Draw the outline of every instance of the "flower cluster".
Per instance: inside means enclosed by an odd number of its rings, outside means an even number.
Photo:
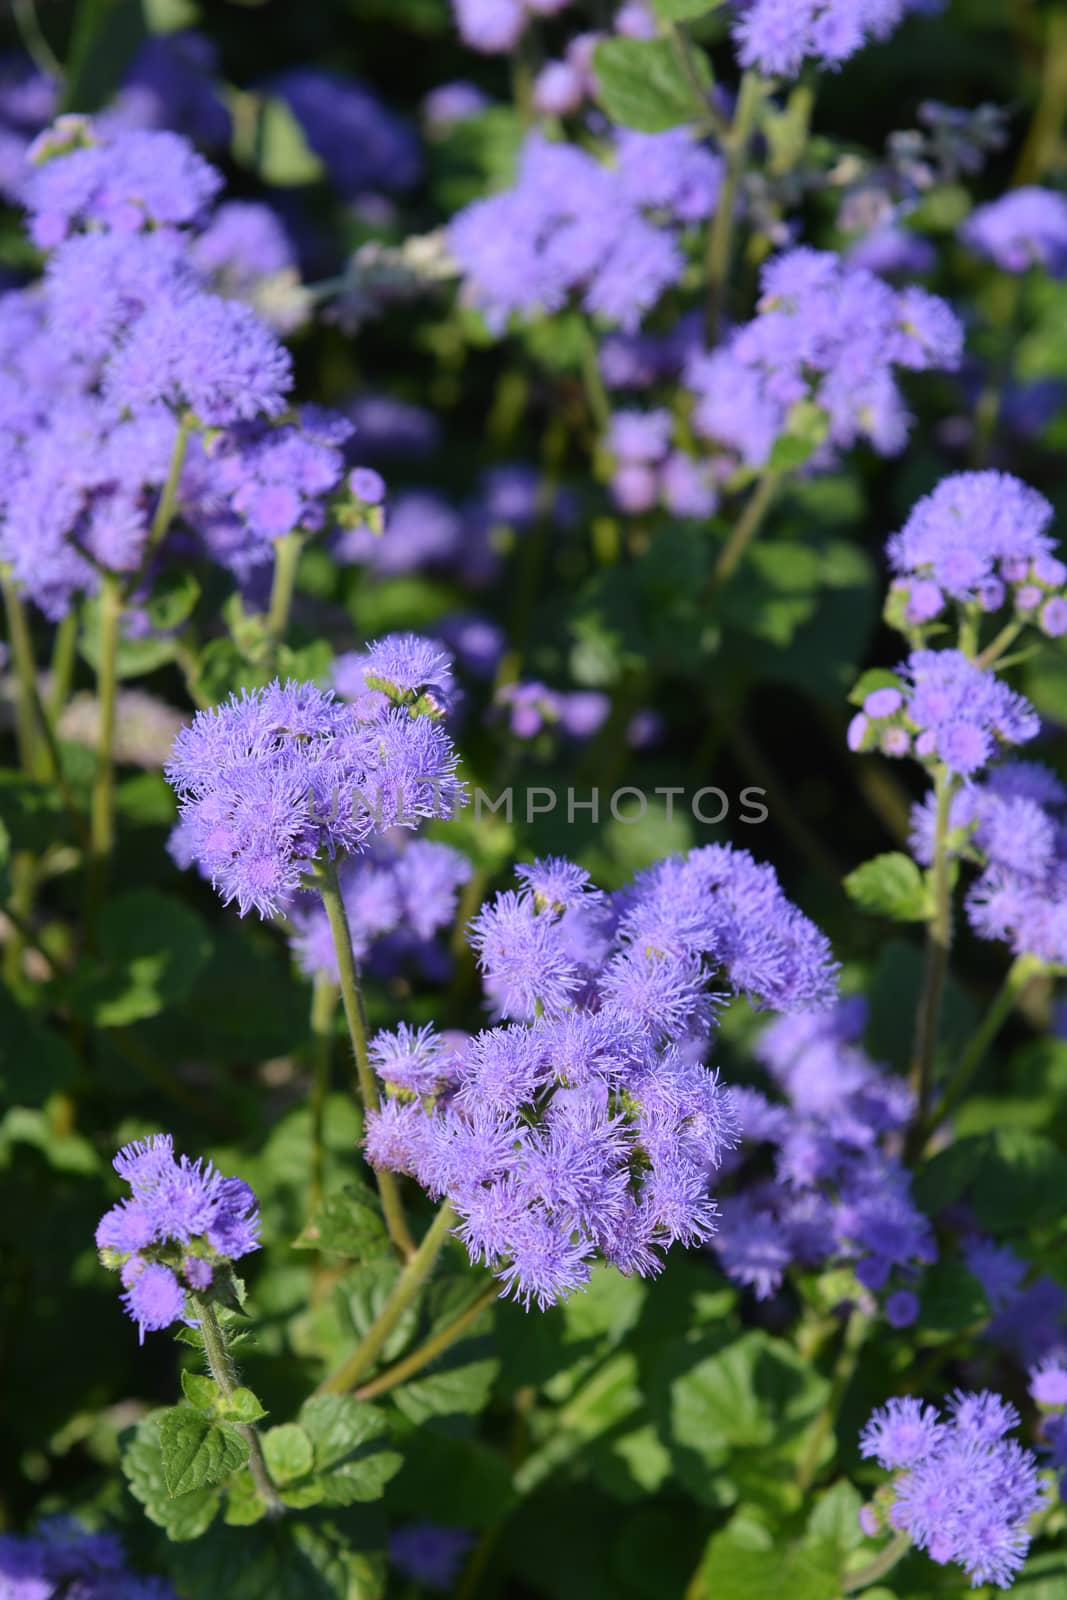
[[[897,1328],[915,1321],[919,1308],[913,1285],[919,1270],[937,1258],[932,1228],[912,1202],[907,1168],[887,1150],[892,1137],[908,1123],[913,1101],[906,1084],[889,1076],[868,1058],[859,1042],[866,1019],[863,1000],[848,999],[827,1013],[802,1013],[778,1019],[760,1034],[753,1051],[784,1099],[771,1100],[754,1087],[733,1089],[743,1144],[733,1161],[738,1167],[735,1192],[726,1204],[715,1251],[726,1275],[764,1299],[774,1295],[792,1263],[809,1269],[850,1264],[863,1290],[885,1292],[884,1315]],[[774,1180],[760,1176],[761,1158],[768,1146],[774,1153]]]
[[[619,411],[612,416],[605,444],[615,464],[611,480],[612,496],[620,510],[639,515],[660,504],[677,516],[708,517],[716,510],[718,498],[714,481],[709,469],[684,452],[670,449],[673,420],[668,412],[659,409],[647,412]]]
[[[554,729],[573,739],[589,738],[601,728],[610,713],[610,700],[603,692],[591,690],[556,691],[537,680],[502,684],[494,695],[494,707],[506,712],[509,731],[516,739],[527,740],[535,738],[546,729]]]
[[[703,438],[749,467],[765,466],[777,438],[787,431],[791,409],[800,402],[813,403],[826,417],[826,440],[816,460],[825,464],[863,438],[884,456],[898,453],[906,442],[910,420],[893,370],[955,369],[960,362],[963,334],[958,320],[945,301],[914,285],[897,291],[868,270],[848,267],[836,254],[801,247],[775,257],[763,268],[758,315],[714,351],[691,358],[685,380],[696,399],[692,424]]]
[[[993,202],[977,207],[961,228],[961,237],[972,249],[991,260],[1003,271],[1019,275],[1036,265],[1057,279],[1067,274],[1067,197],[1058,192],[1029,185],[1011,190]]]
[[[500,54],[510,52],[518,43],[531,17],[552,15],[565,9],[571,0],[452,0],[453,13],[461,38],[471,48],[486,54]]]
[[[1067,631],[1067,567],[1054,554],[1055,542],[1047,531],[1053,515],[1051,504],[1039,493],[1008,473],[985,471],[949,475],[915,505],[903,527],[888,540],[887,555],[896,578],[889,605],[907,625],[922,625],[941,615],[950,600],[962,606],[976,604],[983,613],[996,613],[1008,602],[1020,616],[1035,618],[1044,633],[1056,638]]]
[[[384,655],[383,675],[355,705],[311,684],[275,681],[264,688],[235,694],[223,706],[200,712],[176,740],[166,774],[181,799],[181,817],[170,848],[181,866],[196,862],[227,902],[236,900],[242,916],[253,908],[266,919],[284,908],[318,858],[358,854],[374,836],[394,827],[413,828],[426,818],[450,816],[464,798],[454,746],[431,702],[447,668],[446,656],[414,639],[371,646],[369,660]],[[411,677],[429,670],[433,680]]]
[[[241,580],[272,559],[272,540],[291,531],[314,532],[340,507],[342,520],[358,525],[376,520],[345,478],[344,448],[353,429],[346,419],[309,408],[283,420],[292,383],[291,357],[252,304],[280,281],[297,288],[292,251],[272,212],[251,202],[215,207],[221,176],[179,135],[64,117],[40,138],[22,196],[32,240],[48,252],[42,281],[0,296],[0,456],[5,468],[0,504],[0,551],[21,587],[52,620],[64,616],[77,592],[95,592],[102,568],[134,585],[149,561],[189,554],[190,540]],[[280,327],[295,321],[283,307],[284,295],[274,305]],[[164,487],[175,470],[172,503],[164,502]]]
[[[980,938],[1007,942],[1016,956],[1029,955],[1054,965],[1067,964],[1067,789],[1055,774],[1035,762],[1004,762],[952,798],[949,814],[949,851],[976,861],[982,870],[967,894],[966,907],[969,924]],[[913,853],[922,864],[931,863],[934,845],[934,806],[931,796],[912,811],[911,844]]]
[[[91,1600],[176,1600],[175,1590],[163,1579],[141,1575],[128,1567],[125,1554],[118,1536],[104,1531],[90,1532],[71,1518],[56,1516],[43,1520],[31,1535],[21,1537],[10,1533],[0,1535],[0,1593],[8,1600]]]
[[[983,668],[958,650],[915,650],[898,670],[897,679],[867,693],[848,730],[849,747],[857,752],[876,748],[893,758],[910,755],[927,764],[941,763],[955,775],[969,779],[993,760],[1003,747],[1019,745],[1035,737],[1041,729],[1035,709],[991,671]]]
[[[404,833],[374,841],[366,853],[345,862],[338,875],[355,957],[380,977],[413,967],[429,980],[444,981],[450,968],[448,953],[437,941],[437,935],[451,927],[455,917],[460,889],[470,879],[472,868],[467,858],[446,844],[418,838],[407,842]],[[338,979],[336,952],[324,909],[316,898],[300,895],[289,910],[292,951],[301,970],[310,977],[323,973]]]
[[[796,77],[808,58],[823,66],[835,68],[859,50],[868,40],[888,37],[908,12],[922,7],[926,0],[740,0],[733,29],[740,61],[747,67],[756,67],[767,76]]]
[[[710,982],[781,1010],[827,1002],[834,990],[835,972],[824,937],[783,896],[772,871],[743,853],[714,845],[656,865],[614,896],[601,895],[578,866],[555,857],[519,869],[521,889],[500,894],[484,906],[470,929],[489,998],[502,1025],[448,1043],[431,1029],[378,1035],[372,1054],[387,1095],[383,1108],[368,1119],[366,1146],[372,1164],[413,1174],[434,1197],[447,1196],[461,1218],[458,1230],[473,1260],[484,1262],[522,1303],[546,1306],[584,1285],[598,1256],[626,1273],[654,1274],[671,1243],[706,1244],[718,1225],[708,1181],[737,1137],[733,1103],[704,1064],[717,1003]]]
[[[211,1288],[232,1262],[258,1248],[259,1218],[255,1194],[241,1178],[224,1176],[209,1162],[175,1156],[171,1135],[156,1135],[123,1147],[113,1161],[116,1172],[128,1183],[133,1194],[104,1213],[95,1235],[102,1264],[121,1273],[124,1309],[138,1326],[142,1343],[145,1331],[160,1331],[185,1318],[187,1290],[203,1292]]]
[[[881,1524],[882,1503],[889,1527],[904,1531],[938,1564],[954,1563],[962,1568],[975,1587],[987,1583],[1007,1589],[1024,1562],[1030,1541],[1027,1523],[1045,1500],[1035,1456],[1007,1436],[1020,1422],[1015,1408],[992,1391],[957,1392],[949,1400],[947,1420],[937,1409],[912,1398],[893,1399],[872,1414],[860,1437],[860,1451],[894,1476],[889,1490],[864,1511],[865,1531],[874,1532]]]
[[[366,86],[350,76],[316,67],[300,66],[284,72],[269,86],[289,107],[340,194],[351,200],[381,190],[391,193],[409,190],[419,179],[422,162],[417,139],[413,131]]]
[[[552,143],[533,135],[522,150],[517,185],[508,192],[475,202],[455,217],[448,234],[470,297],[494,327],[502,328],[510,316],[560,311],[574,295],[589,313],[633,329],[681,275],[685,263],[678,236],[679,229],[703,221],[715,210],[723,164],[683,129],[660,134],[618,133],[609,164],[574,146]]]
[[[1048,1463],[1059,1476],[1062,1496],[1067,1479],[1067,1360],[1062,1357],[1042,1360],[1030,1372],[1029,1393],[1042,1412],[1042,1432]]]

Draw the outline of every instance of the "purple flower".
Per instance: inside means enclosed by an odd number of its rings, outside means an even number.
[[[454,127],[479,116],[491,103],[489,97],[476,85],[463,81],[440,85],[428,93],[422,102],[421,111],[426,127],[432,135],[441,136]]]
[[[174,1273],[166,1266],[150,1262],[139,1272],[122,1298],[123,1304],[132,1320],[138,1324],[140,1340],[142,1344],[145,1331],[162,1331],[184,1316],[185,1292]]]
[[[872,1413],[860,1436],[860,1452],[865,1457],[874,1457],[886,1471],[917,1467],[937,1451],[945,1436],[946,1429],[935,1408],[911,1397],[893,1398],[885,1406]]]
[[[39,163],[25,186],[23,198],[29,212],[31,237],[41,248],[52,248],[75,231],[92,226],[128,235],[148,226],[186,226],[200,220],[221,187],[222,177],[182,138],[171,132],[120,132],[109,138],[86,122],[74,133],[69,147],[62,154],[38,156]],[[43,153],[47,143],[38,141]]]
[[[120,1270],[125,1290],[123,1304],[142,1332],[162,1330],[184,1315],[185,1285],[200,1291],[212,1283],[216,1266],[236,1260],[258,1248],[259,1219],[256,1198],[249,1186],[237,1177],[224,1177],[209,1163],[175,1157],[171,1136],[159,1135],[124,1147],[113,1160],[116,1171],[130,1184],[134,1198],[117,1203],[102,1219],[95,1238],[104,1265]]]
[[[242,915],[253,908],[263,917],[272,916],[292,899],[317,855],[345,855],[362,850],[374,834],[396,826],[412,828],[429,816],[449,816],[466,797],[455,775],[456,754],[449,737],[436,720],[402,707],[371,707],[368,719],[312,684],[275,683],[233,698],[221,707],[201,713],[177,738],[166,774],[181,799],[182,854],[198,863],[228,903],[235,899]]]
[[[1067,1364],[1053,1358],[1047,1358],[1030,1371],[1029,1393],[1038,1405],[1050,1407],[1067,1407]]]
[[[1034,186],[1025,186],[1009,191],[996,201],[977,207],[962,226],[961,237],[973,250],[993,261],[1002,271],[1018,274],[1038,265],[1055,278],[1062,278],[1067,270],[1067,198],[1058,192]]]
[[[334,185],[347,200],[375,191],[404,192],[418,181],[422,164],[417,138],[404,121],[388,108],[368,87],[353,77],[318,67],[293,67],[274,79],[269,88],[286,103],[301,126],[312,150],[322,161]]]
[[[452,1589],[464,1557],[474,1542],[473,1536],[465,1531],[427,1522],[409,1524],[390,1533],[389,1556],[392,1565],[413,1582],[427,1588],[444,1592]]]
[[[1045,1500],[1034,1455],[1003,1435],[1018,1422],[1014,1409],[990,1393],[954,1395],[949,1423],[941,1422],[932,1407],[923,1412],[916,1401],[893,1401],[867,1425],[861,1443],[864,1454],[874,1454],[887,1470],[907,1468],[894,1477],[890,1524],[906,1532],[937,1564],[956,1563],[976,1586],[985,1583],[1008,1588],[1022,1565],[1029,1546],[1028,1521]],[[914,1408],[905,1419],[904,1407]]]
[[[450,228],[450,245],[466,280],[467,293],[497,330],[512,316],[558,312],[575,295],[590,312],[631,330],[681,274],[685,262],[670,222],[683,227],[712,209],[719,180],[715,159],[694,148],[688,167],[680,157],[680,148],[691,149],[689,133],[626,136],[617,144],[615,166],[604,165],[576,146],[553,144],[533,135],[524,146],[516,186],[508,192],[475,202],[458,215]],[[661,221],[651,221],[644,213],[654,206]]]
[[[765,76],[796,77],[808,57],[825,67],[836,67],[862,47],[869,39],[881,39],[889,35],[909,10],[920,8],[926,0],[740,0],[733,30],[740,61],[746,67],[757,67]]]
[[[1054,513],[1044,496],[1010,475],[993,471],[954,474],[942,479],[935,489],[916,504],[903,528],[888,540],[887,551],[892,568],[908,588],[908,620],[922,622],[939,613],[943,593],[962,603],[982,597],[995,579],[1013,582],[1018,563],[1027,577],[1033,564],[1049,560],[1055,545],[1046,531]]]
[[[291,358],[250,306],[201,293],[153,304],[136,323],[126,341],[111,360],[105,378],[105,391],[113,402],[134,412],[162,403],[179,410],[189,409],[205,424],[222,426],[280,412],[292,383]]]
[[[685,382],[697,399],[692,421],[698,433],[749,466],[764,466],[776,439],[787,429],[790,410],[799,401],[811,401],[828,415],[828,438],[813,460],[816,466],[832,465],[834,454],[865,438],[882,455],[898,454],[906,443],[909,421],[892,369],[956,368],[962,354],[962,327],[946,303],[915,288],[898,292],[864,269],[851,269],[835,255],[802,247],[778,255],[764,266],[758,315],[713,352],[696,354],[688,361]]]

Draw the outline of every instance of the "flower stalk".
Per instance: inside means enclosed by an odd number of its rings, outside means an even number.
[[[196,1309],[208,1367],[224,1399],[230,1400],[237,1387],[237,1377],[229,1345],[212,1302],[195,1294],[192,1298]],[[285,1507],[270,1476],[256,1425],[252,1423],[235,1424],[249,1450],[249,1468],[257,1493],[266,1506],[268,1515],[275,1517],[285,1514]]]
[[[352,1389],[373,1363],[395,1327],[415,1300],[432,1271],[456,1218],[451,1205],[445,1202],[439,1209],[433,1222],[411,1259],[407,1262],[382,1310],[347,1361],[319,1385],[317,1394],[344,1393]]]
[[[327,917],[338,962],[340,994],[355,1061],[358,1091],[365,1114],[381,1104],[376,1080],[369,1056],[367,1027],[360,976],[353,949],[350,930],[339,883],[336,863],[327,859],[317,865],[317,883]],[[416,1255],[416,1247],[405,1218],[397,1180],[391,1172],[377,1171],[376,1177],[388,1233],[399,1253],[410,1262]]]

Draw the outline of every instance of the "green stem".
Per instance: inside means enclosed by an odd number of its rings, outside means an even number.
[[[46,711],[50,723],[54,728],[70,696],[76,654],[78,618],[75,611],[71,609],[58,625],[53,642],[50,670],[50,680]]]
[[[980,1024],[965,1047],[947,1084],[923,1131],[927,1142],[964,1097],[995,1039],[1031,980],[1045,968],[1039,957],[1024,954],[1014,960],[998,993],[986,1011]]]
[[[327,860],[319,864],[317,871],[318,886],[328,920],[338,964],[341,998],[354,1056],[359,1093],[365,1113],[378,1108],[380,1102],[376,1080],[369,1056],[365,1012],[359,974],[352,947],[351,936],[335,863]],[[376,1171],[376,1178],[388,1232],[399,1253],[409,1260],[415,1256],[416,1247],[405,1220],[398,1183],[394,1175],[387,1171]]]
[[[580,347],[582,380],[587,404],[597,433],[602,434],[606,432],[611,420],[612,406],[599,366],[599,351],[595,335],[589,323],[583,317],[580,321]]]
[[[910,1082],[915,1098],[915,1113],[908,1151],[914,1156],[920,1149],[918,1135],[929,1114],[941,1006],[948,969],[952,932],[952,887],[949,867],[948,840],[951,802],[955,791],[955,780],[946,768],[940,767],[935,778],[936,810],[932,868],[933,906],[928,924],[925,965],[916,1019],[914,1043],[910,1071]]]
[[[230,1349],[213,1304],[199,1295],[193,1295],[206,1357],[211,1374],[225,1399],[230,1399],[237,1387],[237,1378]],[[283,1516],[285,1508],[271,1479],[256,1426],[252,1424],[237,1424],[237,1430],[248,1444],[250,1472],[257,1492],[271,1516]]]
[[[287,630],[295,587],[296,577],[304,541],[303,536],[297,532],[290,533],[274,541],[275,560],[267,622],[268,633],[275,646],[283,641]]]
[[[311,1157],[308,1204],[309,1216],[314,1216],[323,1199],[325,1158],[324,1133],[325,1107],[329,1089],[334,1039],[334,1023],[338,998],[338,988],[327,975],[320,972],[315,978],[313,986],[310,1025],[313,1061],[313,1073],[310,1102],[311,1116]]]
[[[717,341],[730,277],[733,246],[735,214],[739,188],[743,177],[748,147],[764,92],[762,79],[749,69],[742,77],[733,120],[729,132],[723,139],[726,169],[708,235],[706,258],[706,301],[705,330],[707,345],[712,348]]]
[[[871,1325],[871,1319],[857,1308],[853,1308],[845,1328],[841,1348],[832,1372],[830,1393],[823,1408],[814,1422],[807,1446],[796,1473],[796,1485],[803,1495],[810,1489],[819,1471],[822,1449],[838,1415],[846,1392],[855,1374],[861,1351]]]
[[[841,1583],[842,1594],[852,1594],[870,1586],[890,1571],[908,1552],[911,1547],[911,1537],[905,1532],[899,1531],[878,1556],[862,1568],[845,1575]]]
[[[44,34],[37,16],[34,0],[13,0],[12,11],[16,27],[24,48],[38,70],[45,75],[57,79],[61,84],[64,76],[63,66]]]
[[[783,478],[782,472],[769,471],[759,481],[715,562],[708,585],[708,594],[712,595],[729,580],[758,531],[780,488]]]
[[[98,715],[96,772],[91,795],[90,833],[87,891],[87,927],[92,928],[102,895],[114,841],[114,735],[118,676],[117,665],[123,599],[120,581],[116,575],[107,572],[102,578],[99,599],[99,625],[96,668]]]
[[[319,1385],[316,1394],[345,1393],[352,1389],[373,1363],[396,1326],[415,1300],[432,1270],[457,1216],[446,1201],[440,1208],[433,1222],[414,1254],[403,1269],[384,1307],[347,1361]]]
[[[988,669],[996,664],[1023,630],[1025,623],[1020,620],[1013,620],[1003,626],[988,646],[976,657],[975,664],[981,668]]]
[[[469,1307],[442,1330],[427,1340],[413,1352],[355,1391],[356,1399],[371,1400],[401,1384],[439,1356],[471,1326],[499,1296],[499,1289],[494,1285],[484,1291]]]
[[[31,635],[25,609],[9,569],[5,566],[0,569],[0,587],[2,591],[15,676],[15,703],[16,737],[21,768],[28,776],[41,776],[39,760],[38,725],[36,710],[36,672]]]
[[[175,513],[181,475],[184,466],[191,430],[191,419],[183,416],[179,421],[166,478],[151,526],[145,554],[145,563],[163,541]]]

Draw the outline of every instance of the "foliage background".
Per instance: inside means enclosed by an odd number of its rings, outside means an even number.
[[[883,543],[919,495],[960,462],[951,425],[972,403],[956,381],[923,379],[912,396],[920,421],[899,462],[855,452],[840,471],[792,490],[712,619],[695,603],[720,534],[659,525],[601,566],[594,532],[606,503],[593,469],[576,346],[566,318],[496,344],[443,293],[346,329],[320,324],[296,343],[299,392],[330,403],[373,389],[432,408],[447,440],[427,464],[391,470],[390,488],[425,481],[460,502],[494,461],[538,460],[577,497],[572,530],[538,529],[511,550],[485,606],[509,629],[511,674],[609,690],[617,712],[589,750],[523,752],[520,781],[583,789],[593,782],[767,789],[770,820],[759,829],[717,829],[777,865],[787,888],[847,955],[846,984],[870,995],[870,1053],[904,1064],[921,954],[917,937],[860,913],[840,890],[842,874],[900,839],[910,779],[845,752],[846,694],[863,666],[893,663],[898,648],[880,623]],[[241,1369],[276,1417],[288,1416],[365,1325],[393,1270],[342,1236],[323,1269],[299,1248],[308,1176],[307,995],[276,932],[222,912],[208,888],[175,869],[164,849],[174,805],[160,774],[124,773],[109,967],[80,973],[58,1003],[46,983],[30,994],[11,971],[0,997],[0,1400],[7,1442],[0,1465],[0,1526],[23,1527],[58,1506],[116,1520],[145,1564],[166,1566],[191,1596],[374,1594],[382,1580],[378,1555],[339,1579],[328,1554],[271,1550],[266,1535],[219,1527],[199,1542],[166,1546],[116,1472],[120,1438],[146,1407],[175,1398],[175,1348],[163,1338],[138,1348],[92,1245],[94,1223],[115,1192],[108,1161],[118,1143],[161,1126],[250,1181],[263,1204],[265,1247],[248,1274],[257,1328]],[[437,1367],[392,1397],[393,1426],[405,1460],[386,1501],[392,1523],[428,1518],[472,1531],[479,1554],[462,1594],[653,1600],[683,1594],[703,1555],[711,1600],[831,1600],[840,1553],[861,1540],[854,1516],[866,1480],[853,1440],[871,1406],[928,1360],[969,1381],[1019,1382],[961,1339],[989,1315],[977,1282],[950,1256],[928,1278],[918,1341],[886,1331],[850,1386],[822,1453],[825,1487],[805,1500],[793,1479],[833,1380],[828,1351],[742,1303],[704,1258],[674,1259],[655,1289],[604,1272],[588,1295],[542,1317],[501,1306]],[[239,138],[224,163],[231,194],[272,194],[301,232],[306,280],[329,279],[363,240],[427,231],[508,171],[520,134],[506,65],[461,50],[444,0],[216,0],[151,6],[153,26],[193,23],[213,39],[236,105],[296,61],[354,72],[414,122],[428,90],[458,77],[477,79],[499,107],[429,148],[426,178],[383,231],[341,205],[293,125],[277,115],[262,146]],[[1010,138],[980,179],[984,194],[1000,194],[1021,161],[1063,177],[1062,103],[1039,152],[1027,130],[1058,88],[1042,43],[1055,7],[1005,0],[956,0],[939,16],[917,18],[819,84],[810,159],[857,147],[875,151],[924,98],[1008,106]],[[1011,1025],[960,1121],[973,1169],[928,1171],[928,1193],[974,1192],[1004,1238],[1067,1284],[1067,1250],[1059,1226],[1067,1165],[1067,1042],[1035,1034],[1024,1017]],[[427,625],[458,599],[448,584],[425,576],[375,581],[312,556],[305,564],[293,640],[299,650],[345,649],[390,627]],[[642,825],[484,822],[463,838],[489,885],[513,858],[563,848],[612,887],[645,863],[717,832],[654,807]],[[144,19],[137,5],[40,3],[40,27],[73,70],[70,103],[92,110],[115,88]],[[972,351],[989,350],[994,276],[964,256],[952,233],[974,198],[947,184],[927,195],[922,222],[940,246],[936,289],[969,309]],[[1067,288],[1027,281],[1015,364],[1026,378],[1067,379]],[[963,934],[949,997],[945,1052],[968,1034],[1000,978],[1000,954]],[[0,821],[13,849],[57,848],[64,825],[55,797],[5,774],[0,781]],[[1065,510],[1066,407],[1037,435],[1002,442],[1011,467]],[[328,1118],[331,1190],[359,1182],[358,1115],[344,1089],[340,1050]],[[1020,684],[1047,718],[1063,721],[1067,657],[1048,642],[1020,668]],[[476,706],[463,738],[469,772],[487,787],[515,765]],[[371,1026],[442,1015],[435,993],[372,987]],[[1067,1559],[1045,1546],[1018,1587],[1025,1600],[1051,1600],[1067,1591]],[[891,1579],[899,1600],[952,1591],[964,1581],[914,1556]],[[424,1332],[459,1302],[465,1271],[458,1248],[415,1315]],[[625,749],[625,712],[653,704],[666,718],[666,740],[646,755]],[[746,1079],[746,1021],[723,1036],[719,1063],[728,1082]],[[832,208],[817,191],[806,201],[805,237],[834,243]],[[188,704],[176,664],[163,659],[143,681],[174,705]],[[385,1547],[382,1503],[358,1511],[361,1547]],[[471,1017],[471,973],[461,964],[444,1021]],[[0,258],[17,271],[28,264],[13,215],[0,232]],[[47,889],[56,938],[72,892],[59,872]],[[703,36],[727,79],[731,55],[714,20]],[[750,303],[755,263],[745,262],[740,303]],[[19,47],[17,19],[6,18],[3,42]],[[415,1323],[401,1328],[393,1354],[415,1339]],[[1039,1024],[1052,997],[1030,997]]]

